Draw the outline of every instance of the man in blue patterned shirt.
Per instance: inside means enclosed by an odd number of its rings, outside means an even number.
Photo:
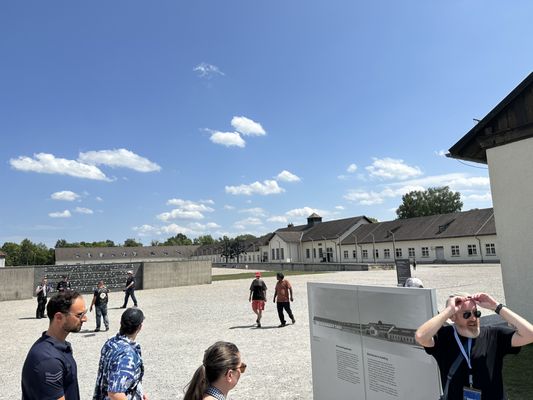
[[[144,319],[144,313],[138,308],[129,308],[122,313],[120,330],[117,335],[107,340],[101,351],[101,355],[93,400],[147,400],[147,396],[143,393],[142,384],[142,379],[144,371],[140,345],[135,342],[136,336],[141,330]]]

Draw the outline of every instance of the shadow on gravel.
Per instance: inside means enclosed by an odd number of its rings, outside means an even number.
[[[252,325],[236,326],[231,327],[228,329],[247,329],[256,327],[256,324],[254,324]]]
[[[19,320],[35,320],[39,318],[31,317],[20,317]],[[44,318],[42,319],[49,319],[46,317]]]

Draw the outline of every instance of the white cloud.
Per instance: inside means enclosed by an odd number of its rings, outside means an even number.
[[[353,163],[349,165],[346,170],[349,173],[355,173],[357,170],[357,165]]]
[[[163,234],[168,234],[175,235],[179,233],[182,233],[186,235],[194,234],[195,232],[192,230],[186,227],[175,224],[169,224],[171,225],[167,225],[160,228],[160,233]]]
[[[158,235],[160,232],[159,228],[146,224],[144,224],[144,225],[136,227],[131,228],[141,236],[147,236],[155,234]]]
[[[205,224],[195,223],[197,222],[189,224],[188,223],[189,228],[200,233],[211,230],[220,228],[221,226],[216,223],[212,222]]]
[[[222,207],[226,210],[235,210],[235,207],[230,205],[225,205]]]
[[[288,218],[285,216],[272,216],[267,219],[268,222],[271,222],[284,223],[284,224],[288,222]]]
[[[305,206],[305,207],[289,210],[289,211],[285,213],[288,217],[306,217],[306,218],[312,214],[312,213],[316,213],[321,216],[324,216],[328,214],[325,210],[320,210]]]
[[[92,165],[104,165],[115,168],[118,167],[129,168],[139,172],[151,172],[160,171],[161,167],[155,163],[128,150],[122,148],[111,150],[92,151],[81,153],[79,155],[78,160],[84,163]]]
[[[93,214],[93,210],[92,210],[88,208],[80,207],[76,207],[74,211],[78,213],[87,214]]]
[[[266,135],[266,132],[261,125],[261,124],[243,116],[234,116],[231,121],[231,125],[233,126],[235,130],[241,133],[246,136],[262,136]]]
[[[265,217],[266,215],[266,214],[265,210],[259,207],[253,207],[255,208],[243,209],[238,212],[241,213],[246,213],[254,215],[256,217]]]
[[[364,168],[369,172],[370,176],[385,179],[398,179],[403,180],[421,175],[422,171],[417,167],[410,166],[404,163],[404,161],[400,159],[384,158],[383,159],[373,158],[373,164]]]
[[[337,179],[342,180],[348,180],[350,177],[346,175],[342,174],[340,175],[339,176],[338,174]]]
[[[209,199],[203,199],[198,202],[206,204],[214,205],[216,203],[213,200]]]
[[[222,145],[228,147],[236,146],[237,147],[244,148],[247,143],[243,140],[238,132],[228,132],[212,131],[210,139],[213,143]]]
[[[64,175],[80,178],[96,180],[111,181],[98,167],[73,160],[70,160],[62,158],[56,158],[53,154],[43,153],[36,153],[33,158],[22,156],[15,159],[10,159],[10,165],[15,169],[20,171]]]
[[[285,191],[285,189],[281,188],[275,180],[266,180],[261,183],[257,181],[251,184],[247,185],[243,184],[238,186],[225,186],[225,191],[230,194],[237,195],[250,195],[254,194],[265,195],[277,194],[281,193]]]
[[[335,209],[343,211],[341,210],[345,210],[345,207],[341,205],[337,205],[339,206],[335,206]]]
[[[56,200],[70,201],[74,201],[80,197],[80,195],[76,194],[77,193],[71,191],[65,190],[66,191],[61,191],[53,193],[52,192],[51,199]]]
[[[476,194],[471,194],[463,196],[462,197],[463,200],[466,200],[474,202],[491,202],[492,200],[491,193],[487,192],[488,193]]]
[[[286,170],[284,170],[277,175],[277,180],[281,181],[290,182],[299,182],[301,179],[297,176]]]
[[[101,202],[103,202],[103,198],[102,198],[98,196],[94,199],[96,199],[96,201]]]
[[[71,216],[71,214],[69,210],[65,210],[61,212],[52,212],[47,215],[52,218],[70,218]]]
[[[234,227],[238,229],[243,230],[250,226],[255,226],[262,225],[262,221],[258,218],[250,217],[245,219],[237,221],[234,223]]]
[[[347,200],[355,202],[362,205],[371,205],[380,204],[384,202],[384,196],[379,193],[372,191],[368,192],[360,191],[350,191],[343,197]]]
[[[210,79],[214,76],[219,75],[223,76],[225,75],[217,66],[203,62],[193,68],[193,71],[197,73],[199,77],[204,78]]]
[[[189,200],[185,200],[177,198],[167,200],[167,205],[178,206],[181,210],[185,211],[214,212],[214,209],[203,204],[201,202],[197,203]]]
[[[448,152],[445,150],[434,151],[435,155],[436,155],[440,157],[445,157]]]
[[[490,181],[488,177],[480,176],[470,176],[464,173],[451,173],[449,174],[437,175],[414,179],[391,185],[405,185],[420,186],[425,188],[432,187],[448,186],[455,191],[463,189],[480,188],[486,188],[490,187]]]
[[[167,221],[173,219],[203,219],[204,215],[198,211],[191,211],[180,209],[174,209],[174,210],[157,215],[157,218],[162,221]]]

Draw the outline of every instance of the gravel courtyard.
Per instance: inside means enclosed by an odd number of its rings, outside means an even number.
[[[146,320],[137,341],[142,345],[145,364],[144,388],[150,400],[182,399],[184,387],[202,360],[203,351],[216,340],[226,340],[236,343],[248,367],[239,384],[230,394],[231,399],[312,399],[311,364],[306,282],[319,282],[395,286],[397,273],[392,270],[375,270],[363,272],[341,272],[287,277],[293,286],[295,300],[292,306],[297,323],[279,329],[276,310],[272,300],[275,278],[266,278],[268,302],[260,330],[255,327],[255,317],[248,302],[250,280],[227,280],[205,285],[141,291],[136,292],[140,307],[146,315]],[[48,326],[48,320],[35,320],[36,299],[17,301],[0,302],[0,347],[3,351],[0,364],[0,383],[3,388],[5,398],[20,398],[20,374],[27,352],[33,343]],[[441,309],[448,294],[457,291],[472,292],[485,291],[504,303],[500,265],[419,266],[415,274],[427,287],[436,288],[439,309]],[[111,293],[109,307],[111,331],[94,333],[94,312],[89,314],[89,319],[80,333],[69,335],[68,340],[72,343],[78,366],[78,376],[82,399],[91,399],[98,365],[100,348],[107,338],[117,332],[122,309],[118,309],[123,299],[122,293]],[[234,271],[214,270],[212,274],[229,273]],[[84,296],[88,307],[92,296]]]

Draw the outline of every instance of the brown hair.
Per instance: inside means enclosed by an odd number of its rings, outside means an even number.
[[[195,372],[191,380],[186,387],[185,395],[183,400],[201,400],[205,392],[209,386],[222,376],[229,370],[235,369],[239,366],[240,358],[239,351],[236,345],[230,342],[218,341],[209,347],[204,353],[203,363]]]

